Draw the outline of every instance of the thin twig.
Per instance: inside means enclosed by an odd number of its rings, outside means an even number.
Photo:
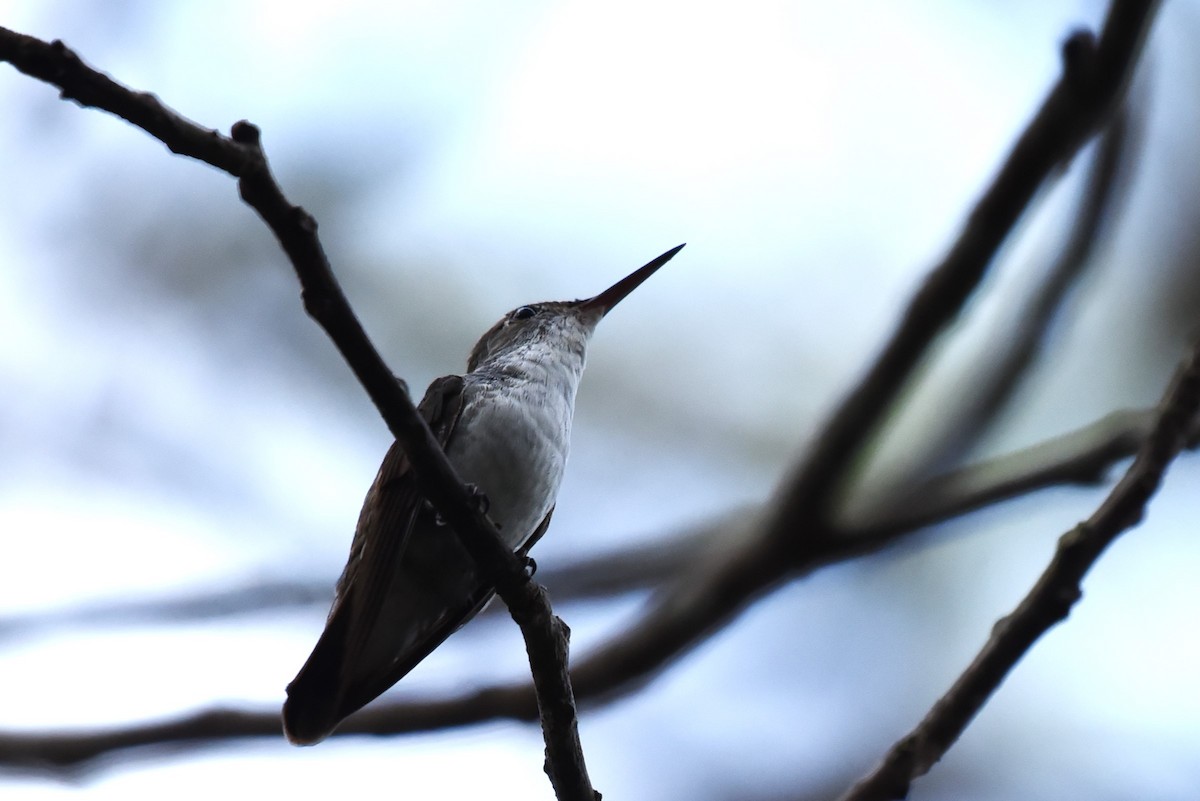
[[[842,801],[882,801],[905,798],[913,780],[925,774],[946,753],[1019,660],[1046,631],[1065,618],[1082,596],[1081,581],[1103,552],[1122,533],[1140,522],[1168,467],[1184,446],[1200,405],[1200,343],[1196,344],[1187,360],[1177,372],[1163,398],[1154,428],[1125,475],[1090,518],[1062,536],[1054,557],[1033,588],[1012,613],[996,624],[987,643],[960,677],[911,733],[895,744],[878,768],[842,796]]]
[[[905,502],[883,511],[878,519],[858,525],[844,533],[848,538],[882,544],[890,543],[896,535],[948,520],[1042,488],[1071,485],[1094,486],[1103,483],[1112,467],[1119,461],[1134,455],[1146,440],[1157,416],[1156,408],[1114,412],[1080,429],[1025,448],[950,471],[915,486]],[[1200,445],[1200,419],[1191,426],[1187,447],[1192,450]]]
[[[900,324],[863,378],[842,402],[819,435],[815,445],[786,485],[773,536],[795,541],[810,525],[828,522],[854,462],[937,335],[955,319],[984,276],[995,255],[1043,183],[1056,168],[1068,163],[1108,116],[1121,97],[1156,7],[1155,2],[1114,0],[1098,42],[1089,32],[1075,32],[1064,45],[1062,76],[1013,147],[995,179],[977,203],[958,238],[941,263],[933,269],[909,304]]]
[[[1134,159],[1129,151],[1138,141],[1128,102],[1122,103],[1100,136],[1074,219],[1061,251],[1040,275],[1035,287],[1024,297],[1016,299],[1011,313],[1000,315],[986,339],[986,353],[981,353],[967,366],[965,374],[947,384],[947,392],[934,401],[940,408],[938,426],[914,446],[910,459],[878,503],[885,508],[897,505],[889,500],[913,497],[913,481],[944,471],[956,464],[992,429],[993,424],[1017,395],[1042,352],[1048,332],[1070,292],[1095,262],[1093,254],[1118,200],[1122,168]]]
[[[525,563],[505,546],[498,532],[469,494],[414,405],[402,380],[396,379],[370,341],[337,282],[318,237],[315,219],[303,209],[289,202],[271,173],[257,128],[245,121],[233,125],[230,138],[199,126],[172,111],[151,94],[132,91],[90,67],[60,41],[48,43],[0,27],[0,58],[28,75],[59,87],[63,98],[116,114],[162,141],[173,152],[203,161],[238,178],[239,194],[268,224],[294,267],[301,284],[305,309],[325,330],[370,397],[411,462],[421,490],[451,527],[509,608],[526,641],[539,702],[543,710],[548,772],[558,798],[591,801],[596,797],[588,778],[578,735],[573,694],[566,665],[568,628],[553,615],[546,592],[526,575]]]

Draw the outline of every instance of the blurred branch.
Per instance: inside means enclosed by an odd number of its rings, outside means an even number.
[[[1094,486],[1102,483],[1116,462],[1134,455],[1152,430],[1156,408],[1117,411],[1081,428],[1025,448],[942,473],[913,486],[905,501],[879,511],[877,518],[839,530],[838,536],[824,541],[826,561],[835,562],[877,551],[912,533],[1032,492],[1055,486]],[[545,563],[539,566],[538,576],[559,604],[610,598],[627,593],[659,588],[684,575],[687,567],[708,552],[722,553],[735,549],[760,526],[766,508],[747,504],[698,523],[665,539],[647,542],[562,564]],[[306,581],[268,580],[227,589],[165,599],[144,599],[0,618],[0,641],[54,626],[149,625],[251,614],[274,609],[321,606],[324,611],[330,600],[329,579]],[[1200,445],[1200,418],[1191,427],[1186,448],[1193,449]],[[484,618],[501,611],[495,604],[479,616]]]
[[[1018,139],[999,172],[973,210],[966,225],[942,262],[933,269],[909,304],[900,324],[875,362],[822,429],[811,452],[801,462],[786,485],[776,519],[777,536],[797,542],[795,523],[826,525],[855,461],[936,337],[955,319],[980,282],[999,248],[1049,175],[1072,159],[1086,140],[1108,119],[1121,97],[1157,4],[1114,0],[1098,42],[1090,32],[1075,32],[1062,47],[1063,71],[1056,85]]]
[[[59,734],[0,734],[0,759],[6,765],[27,771],[50,770],[61,772],[79,771],[91,761],[122,750],[150,746],[148,752],[167,753],[179,750],[184,744],[240,737],[266,737],[282,739],[278,713],[252,713],[222,709],[216,709],[161,723],[133,726],[113,727],[90,732],[85,737],[66,737]]]
[[[218,619],[282,609],[320,607],[324,616],[332,599],[332,577],[307,580],[263,579],[221,589],[200,590],[171,597],[120,600],[0,617],[0,643],[53,628],[156,625]],[[734,524],[756,512],[752,506],[719,515],[668,538],[655,540],[557,565],[553,563],[538,563],[537,577],[558,603],[603,599],[629,592],[659,587]],[[492,604],[478,616],[482,619],[506,613],[501,604]]]
[[[1079,32],[1064,44],[1064,73],[1015,145],[996,178],[976,206],[958,240],[912,300],[899,327],[870,370],[838,408],[763,517],[747,516],[722,543],[736,542],[735,547],[709,550],[657,598],[643,619],[583,661],[572,671],[579,698],[606,698],[638,687],[787,578],[800,576],[824,564],[882,546],[902,533],[896,528],[856,538],[836,529],[830,518],[840,492],[867,442],[937,335],[952,321],[979,283],[993,257],[1039,187],[1055,169],[1071,159],[1089,135],[1101,125],[1119,100],[1158,3],[1114,0],[1099,40]],[[276,717],[209,713],[168,724],[77,736],[18,737],[11,753],[56,764],[79,762],[115,747],[277,733]],[[395,734],[476,723],[496,718],[537,719],[536,697],[527,684],[497,686],[450,699],[370,707],[348,719],[336,734]],[[943,514],[958,514],[1008,496],[979,479],[984,472],[977,466],[974,473],[959,473],[957,496],[945,489]],[[1035,483],[1009,473],[1006,486]],[[43,751],[16,750],[35,740]],[[215,733],[221,720],[229,720],[229,731]]]
[[[1076,431],[1032,447],[951,472],[930,481],[912,497],[919,506],[865,529],[855,529],[827,542],[826,561],[832,562],[880,549],[915,530],[1041,488],[1066,484],[1098,484],[1116,462],[1135,453],[1148,441],[1160,412],[1156,409],[1119,411]],[[142,747],[145,755],[168,753],[183,746],[242,737],[278,737],[278,716],[274,713],[216,709],[162,722],[75,733],[0,733],[0,765],[29,770],[76,771],[95,767],[94,760],[121,750]],[[573,573],[587,576],[595,589],[629,589],[678,577],[681,570],[700,552],[726,550],[751,533],[763,510],[748,507],[738,513],[707,523],[673,540],[674,547],[659,552],[659,563],[649,572],[638,568],[640,548],[585,560],[557,571],[547,566],[541,572],[560,600],[574,597],[565,578]],[[528,687],[525,683],[490,687],[466,694],[430,701],[381,701],[349,718],[334,735],[392,735],[450,728],[498,718],[531,719],[527,703]],[[1185,445],[1193,448],[1200,444],[1200,417],[1195,417],[1187,431]],[[207,599],[196,599],[199,610],[209,607]],[[320,583],[319,592],[327,594],[327,583]]]
[[[1134,455],[1150,434],[1157,412],[1156,408],[1117,411],[1076,430],[1016,451],[945,472],[916,485],[905,502],[879,512],[877,519],[841,531],[838,537],[827,542],[829,562],[840,561],[884,548],[908,534],[1032,492],[1054,486],[1094,486],[1102,483],[1116,462]],[[537,574],[558,603],[608,599],[629,592],[658,588],[683,574],[687,566],[707,552],[725,552],[738,546],[761,522],[765,509],[748,504],[699,523],[664,540],[657,540],[562,564],[541,564]],[[314,606],[327,607],[330,599],[329,579],[306,581],[269,580],[226,589],[172,598],[125,601],[0,618],[0,640],[56,626],[110,626],[149,625],[251,614],[268,610]],[[1186,445],[1190,450],[1200,445],[1200,419],[1193,422]],[[494,605],[481,614],[481,619],[500,611]]]
[[[1134,455],[1147,439],[1157,417],[1157,409],[1116,411],[1085,427],[1017,451],[946,472],[913,487],[905,502],[883,512],[877,521],[846,531],[847,538],[874,544],[887,544],[897,536],[926,526],[942,522],[1039,489],[1067,485],[1093,486],[1102,483],[1116,462]],[[1191,425],[1186,448],[1193,449],[1200,445],[1200,419]]]
[[[90,67],[60,41],[48,43],[0,27],[0,58],[26,74],[61,88],[61,97],[113,113],[162,141],[172,152],[204,161],[237,178],[240,197],[257,212],[274,233],[300,279],[305,310],[324,329],[371,398],[412,465],[422,493],[447,522],[508,607],[525,640],[545,734],[547,773],[558,797],[593,801],[595,794],[589,781],[579,740],[573,693],[566,665],[569,629],[553,613],[546,592],[527,576],[525,560],[507,549],[494,525],[472,499],[414,405],[403,381],[394,376],[370,341],[341,290],[318,237],[316,219],[287,199],[271,173],[257,127],[245,121],[234,124],[229,138],[191,122],[165,106],[152,94],[134,92]]]
[[[994,335],[987,338],[987,348],[967,367],[967,373],[954,383],[953,395],[939,401],[943,407],[937,429],[915,446],[924,452],[903,475],[917,478],[944,471],[948,466],[960,463],[965,455],[985,434],[1024,384],[1032,366],[1041,355],[1048,332],[1070,292],[1094,261],[1093,255],[1106,223],[1112,218],[1123,168],[1131,161],[1131,149],[1138,141],[1128,101],[1118,107],[1100,138],[1081,195],[1080,205],[1062,250],[1044,273],[1030,294],[1015,306],[1014,312],[998,321]],[[886,496],[892,499],[912,497],[912,482],[899,478]],[[885,500],[880,506],[895,506]]]
[[[331,599],[330,579],[320,580],[262,580],[222,589],[202,591],[171,597],[111,601],[25,614],[0,617],[0,642],[54,627],[81,627],[155,625],[193,621],[209,621],[225,617],[252,614],[270,610],[314,606],[320,604],[327,608]]]
[[[998,622],[982,650],[949,690],[932,708],[923,721],[889,751],[882,764],[843,796],[841,801],[882,801],[906,798],[913,780],[925,774],[945,754],[1019,660],[1048,629],[1065,618],[1082,596],[1081,582],[1105,550],[1119,535],[1142,521],[1147,505],[1160,485],[1166,469],[1183,448],[1200,406],[1200,341],[1176,374],[1161,403],[1154,427],[1128,470],[1093,516],[1062,536],[1054,557],[1033,588],[1011,614]]]
[[[596,697],[629,690],[678,658],[789,576],[799,575],[829,561],[831,553],[844,546],[830,520],[839,490],[862,448],[938,332],[953,318],[981,279],[990,260],[1041,183],[1079,150],[1088,135],[1100,127],[1120,98],[1158,4],[1114,0],[1098,41],[1086,33],[1074,33],[1063,47],[1063,74],[1023,133],[943,262],[932,272],[911,302],[895,334],[866,376],[836,411],[780,494],[760,531],[735,551],[718,554],[698,564],[668,592],[659,595],[653,608],[637,623],[575,666],[574,675],[580,697]]]

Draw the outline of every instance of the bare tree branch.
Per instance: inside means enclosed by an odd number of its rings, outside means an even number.
[[[56,734],[0,734],[0,757],[6,766],[23,771],[53,771],[57,773],[79,774],[95,766],[93,761],[103,756],[129,749],[144,748],[147,753],[172,753],[189,744],[239,737],[265,737],[282,739],[278,713],[255,713],[233,710],[215,709],[165,722],[132,727],[113,727],[90,732],[86,737],[66,737]]]
[[[38,612],[5,616],[0,616],[0,642],[55,628],[79,627],[159,625],[165,622],[209,621],[225,617],[252,614],[270,610],[322,605],[328,608],[332,596],[329,578],[318,580],[266,579],[218,589],[197,590],[187,594],[96,602]]]
[[[1099,486],[1118,461],[1133,456],[1148,436],[1157,414],[1156,408],[1116,411],[1087,426],[1028,447],[943,473],[913,487],[905,503],[879,512],[880,517],[843,529],[836,541],[845,544],[833,553],[830,561],[839,561],[884,548],[908,534],[1047,487],[1074,485]],[[542,564],[537,575],[559,604],[610,598],[629,592],[658,588],[683,575],[686,567],[708,550],[728,552],[753,533],[765,512],[762,506],[746,505],[699,523],[673,535],[560,565]],[[0,618],[0,640],[54,627],[147,625],[251,614],[273,609],[329,605],[329,579],[307,581],[270,580],[179,597],[122,601]],[[1193,449],[1200,445],[1200,418],[1192,426],[1186,448]],[[490,606],[480,618],[494,614]]]
[[[579,740],[573,693],[566,665],[569,629],[552,611],[546,592],[526,574],[525,561],[507,548],[493,524],[474,502],[409,397],[405,383],[392,374],[358,322],[333,273],[317,234],[316,220],[301,207],[290,204],[272,175],[256,127],[245,121],[234,124],[229,138],[199,126],[172,111],[151,94],[134,92],[86,65],[60,41],[48,43],[0,27],[0,58],[28,75],[59,87],[63,98],[113,113],[160,139],[173,152],[204,161],[237,177],[240,197],[260,215],[278,239],[300,280],[305,310],[325,330],[374,403],[396,439],[402,444],[424,495],[449,524],[508,607],[523,634],[542,713],[547,755],[546,769],[559,799],[594,800]]]
[[[915,497],[918,504],[911,512],[829,540],[828,561],[833,562],[880,549],[922,526],[944,521],[1041,488],[1069,484],[1098,485],[1115,463],[1136,453],[1148,439],[1158,417],[1158,409],[1119,411],[1076,431],[1047,442],[951,472],[929,482]],[[277,737],[278,717],[276,713],[215,709],[160,722],[82,732],[0,732],[0,765],[26,770],[85,771],[95,767],[94,760],[121,750],[143,747],[142,754],[157,755],[184,747],[241,737]],[[426,701],[384,700],[350,717],[334,736],[367,734],[385,736],[436,730],[503,718],[532,719],[526,701],[527,684],[491,686],[460,695]],[[751,534],[763,510],[748,506],[740,513],[703,525],[679,539],[685,543],[674,557],[663,556],[655,577],[633,572],[638,581],[661,583],[678,578],[689,562],[705,549],[726,550]],[[578,570],[602,586],[638,587],[634,579],[625,584],[630,564],[637,562],[637,548],[569,566],[562,576]],[[1200,442],[1200,419],[1192,420],[1185,445],[1194,449]],[[560,584],[556,579],[546,581],[552,588]],[[548,569],[541,575],[549,577],[555,571]]]
[[[1164,397],[1153,429],[1126,474],[1090,518],[1062,536],[1054,557],[1033,588],[1012,613],[995,624],[990,638],[972,663],[911,733],[896,743],[878,768],[842,796],[842,801],[881,801],[906,798],[913,780],[925,774],[946,753],[1019,660],[1047,630],[1064,619],[1082,596],[1081,581],[1103,552],[1120,534],[1141,522],[1147,505],[1160,485],[1166,469],[1183,448],[1200,404],[1200,342],[1176,374]]]
[[[901,323],[862,381],[852,390],[820,433],[815,445],[787,483],[777,519],[827,523],[853,462],[938,334],[952,322],[984,276],[994,256],[1036,193],[1055,168],[1065,165],[1107,118],[1121,97],[1157,4],[1143,1],[1114,0],[1099,41],[1086,31],[1073,34],[1063,46],[1063,75],[1014,146],[996,178],[974,208],[963,231],[941,263],[934,268],[908,306]],[[784,537],[794,538],[797,528],[788,524]]]
[[[1041,183],[1077,151],[1088,135],[1098,128],[1119,100],[1157,7],[1156,2],[1114,0],[1098,41],[1084,33],[1073,34],[1064,47],[1064,73],[1024,132],[943,262],[932,272],[911,303],[899,327],[863,381],[855,387],[817,437],[815,445],[786,482],[758,537],[748,539],[741,549],[698,564],[637,623],[574,667],[575,686],[581,696],[597,697],[630,689],[671,661],[679,658],[710,632],[723,625],[787,577],[802,574],[830,561],[831,539],[840,540],[830,520],[839,489],[867,439],[938,332],[950,321],[979,281],[994,254]]]
[[[912,498],[912,481],[940,473],[961,462],[965,454],[987,434],[997,418],[1024,384],[1031,367],[1041,355],[1048,331],[1071,290],[1094,261],[1095,248],[1117,201],[1122,169],[1132,161],[1130,150],[1139,141],[1128,103],[1122,103],[1100,137],[1071,229],[1057,258],[1040,275],[1036,287],[1016,303],[1012,313],[1001,316],[988,340],[987,352],[979,354],[953,386],[952,395],[937,399],[942,408],[938,427],[914,447],[923,451],[893,482],[893,487],[883,493],[882,508],[896,507],[895,498]]]
[[[886,511],[881,518],[846,531],[845,536],[851,539],[881,544],[889,543],[896,535],[948,520],[1042,488],[1067,485],[1091,486],[1101,484],[1116,463],[1135,454],[1147,439],[1157,417],[1157,409],[1116,411],[1085,427],[1023,449],[947,472],[914,487],[906,503]],[[1200,419],[1192,423],[1186,445],[1190,450],[1200,446]]]
[[[261,579],[219,588],[200,588],[176,595],[102,601],[29,613],[0,616],[0,643],[49,629],[76,627],[129,627],[193,621],[206,621],[273,610],[319,606],[327,610],[332,600],[332,576],[312,579]],[[625,593],[659,587],[712,543],[722,537],[736,521],[757,514],[752,506],[723,513],[675,534],[559,564],[539,563],[537,576],[558,604],[608,598]],[[479,614],[479,620],[506,612],[495,603]]]

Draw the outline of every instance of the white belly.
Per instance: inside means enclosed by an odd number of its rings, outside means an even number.
[[[526,541],[553,506],[566,464],[571,424],[573,400],[560,392],[546,392],[544,386],[500,387],[484,382],[468,381],[465,405],[451,440],[447,455],[461,478],[482,490],[488,496],[488,516],[500,526],[501,535],[509,547],[516,549]]]

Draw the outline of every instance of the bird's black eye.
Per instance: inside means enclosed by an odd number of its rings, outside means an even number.
[[[525,320],[534,317],[537,313],[535,308],[528,306],[524,306],[517,309],[513,314],[513,318],[517,320]]]

